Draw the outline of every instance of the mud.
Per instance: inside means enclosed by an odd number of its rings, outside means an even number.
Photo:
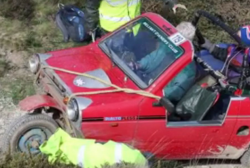
[[[2,146],[3,138],[4,140],[3,134],[8,126],[9,126],[10,122],[12,122],[14,118],[21,116],[25,113],[20,110],[13,104],[11,99],[10,98],[0,97],[0,155],[2,151]]]
[[[219,146],[217,147],[219,151],[220,152],[213,152],[211,149],[209,152],[214,155],[217,155],[217,158],[224,159],[229,159],[227,158],[236,159],[242,156],[246,150],[244,147],[240,148],[239,149],[233,146],[227,146],[225,147]],[[247,144],[246,145],[242,145],[246,147],[250,145]]]

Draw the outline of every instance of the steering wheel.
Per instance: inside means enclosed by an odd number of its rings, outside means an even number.
[[[201,10],[196,11],[196,12],[192,21],[192,24],[197,28],[196,31],[196,35],[198,39],[198,42],[200,45],[204,43],[205,42],[205,38],[204,37],[198,28],[197,25],[200,18],[202,16],[206,18],[212,22],[213,24],[218,26],[226,32],[237,42],[239,46],[245,47],[245,46],[241,41],[239,36],[238,36],[236,31],[232,29],[218,18],[205,11]]]
[[[137,69],[135,64],[137,63],[134,61],[130,61],[130,66],[128,62],[127,65],[127,66],[131,68],[136,75],[143,81],[147,84],[149,84],[150,79],[151,79],[148,75],[143,72],[143,70]]]

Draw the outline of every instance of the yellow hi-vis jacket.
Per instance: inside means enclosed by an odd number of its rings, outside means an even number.
[[[51,136],[48,141],[43,143],[40,147],[40,151],[44,154],[48,155],[48,159],[50,163],[55,163],[53,162],[58,161],[61,163],[77,165],[81,167],[88,168],[100,168],[106,164],[111,165],[118,163],[122,163],[122,162],[134,164],[140,166],[147,166],[147,160],[140,151],[131,148],[126,145],[121,143],[117,143],[113,141],[109,141],[105,144],[95,143],[95,140],[91,139],[83,139],[73,138],[63,130],[59,128],[56,133]]]
[[[141,14],[141,0],[102,0],[102,1],[99,8],[99,16],[100,26],[105,30],[109,32],[111,32],[115,30],[128,22]]]

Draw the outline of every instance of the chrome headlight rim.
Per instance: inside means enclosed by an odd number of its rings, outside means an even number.
[[[29,67],[31,72],[35,74],[38,72],[39,68],[40,60],[38,55],[36,54],[34,54],[29,60]]]
[[[79,107],[76,99],[74,98],[72,98],[67,104],[67,108],[66,110],[68,118],[73,121],[77,121],[79,117]]]

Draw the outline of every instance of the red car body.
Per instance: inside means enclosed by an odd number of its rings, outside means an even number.
[[[152,104],[157,100],[136,94],[130,94],[122,92],[80,96],[87,107],[82,107],[80,119],[73,123],[80,129],[85,137],[102,141],[114,140],[115,141],[130,144],[142,151],[153,153],[159,158],[176,159],[211,158],[236,159],[240,158],[249,147],[250,138],[249,134],[250,118],[250,101],[249,97],[231,97],[228,105],[225,119],[220,124],[206,121],[202,122],[177,122],[174,124],[168,121],[166,109],[163,107],[154,107]],[[98,44],[103,40],[117,31],[115,31],[86,46],[54,51],[45,54],[41,54],[40,60],[47,65],[83,73],[101,68],[107,75],[112,83],[122,88],[127,88],[140,90],[139,86],[126,76],[122,69],[117,66],[113,66],[111,60],[100,48]],[[73,84],[74,79],[76,75],[66,73],[55,70],[42,70],[38,81],[47,94],[28,97],[20,102],[20,106],[23,110],[30,111],[38,108],[47,106],[56,108],[62,112],[66,112],[66,106],[63,100],[67,97],[59,92],[56,83],[53,79],[56,79],[58,83],[71,93],[107,90],[111,87],[103,88],[89,88],[79,87]],[[187,65],[191,62],[194,56],[194,49],[192,43],[188,40],[180,45],[184,51],[184,54],[168,68],[145,90],[155,95],[162,97],[164,86]],[[136,20],[144,16],[156,25],[169,36],[178,32],[175,27],[159,15],[151,13],[146,13],[135,19]],[[55,78],[49,77],[50,72]],[[130,22],[123,26],[127,26]]]

